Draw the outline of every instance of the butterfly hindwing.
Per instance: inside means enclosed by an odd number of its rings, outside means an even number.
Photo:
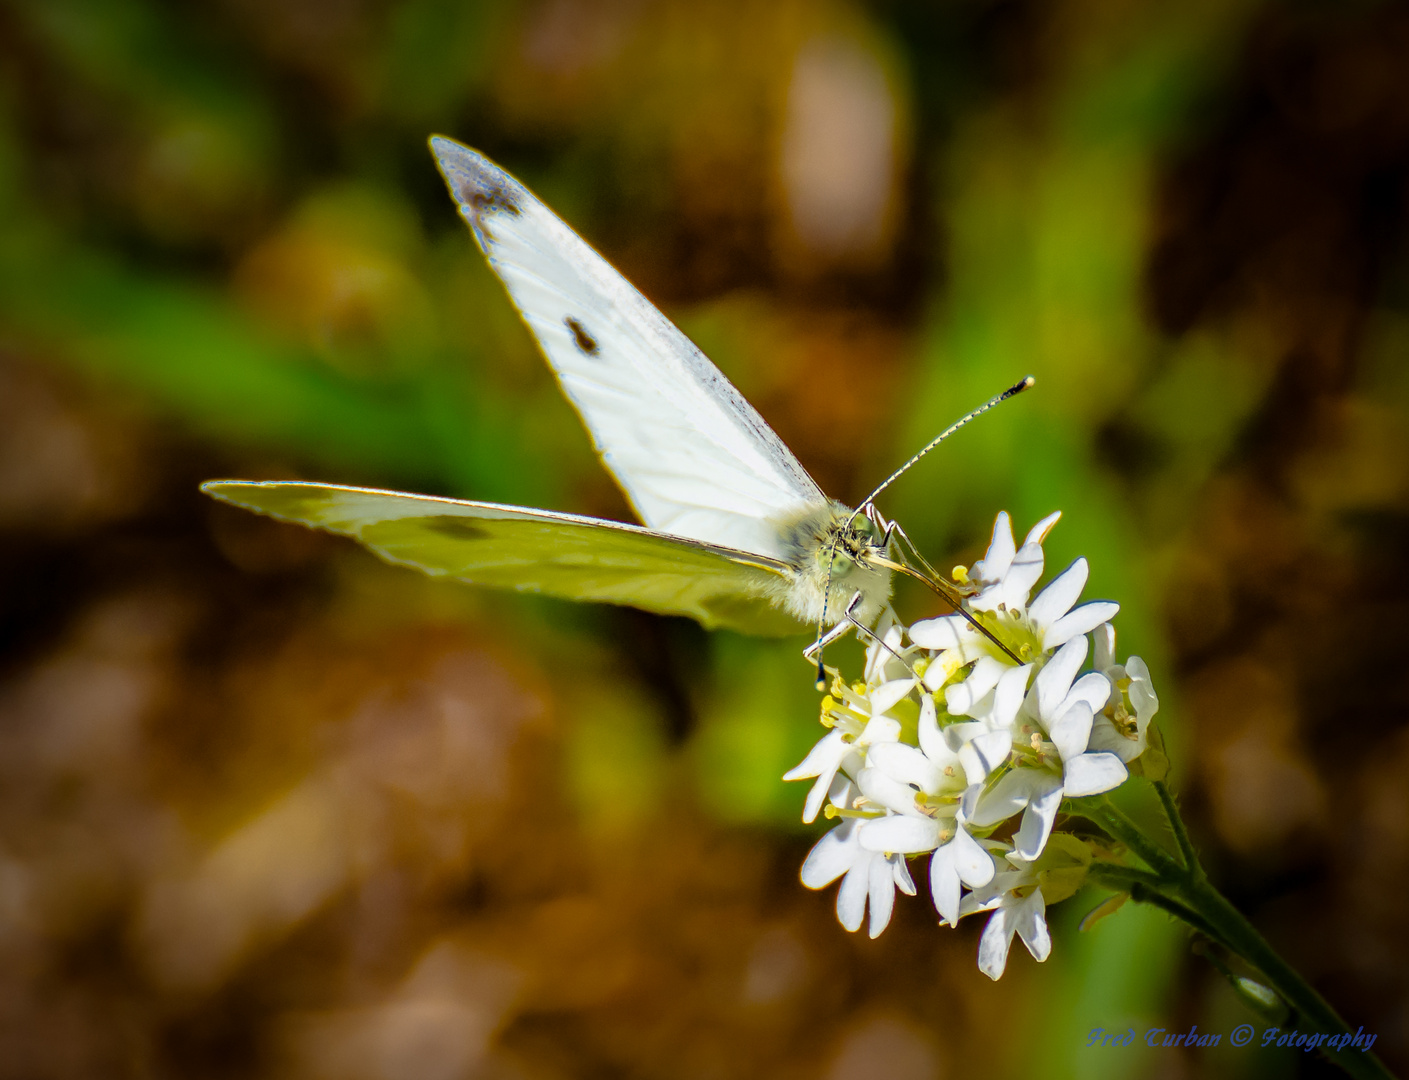
[[[201,489],[236,506],[352,537],[388,561],[473,583],[542,593],[569,599],[608,602],[694,618],[707,627],[727,627],[755,634],[787,634],[803,629],[768,600],[787,585],[788,568],[776,560],[600,519],[499,505],[308,482],[209,481]]]
[[[434,137],[430,145],[451,192],[483,251],[541,346],[564,391],[580,413],[603,460],[623,488],[646,525],[655,530],[777,558],[783,555],[775,522],[827,504],[822,492],[779,438],[714,365],[634,287],[522,185],[477,152],[444,137]]]

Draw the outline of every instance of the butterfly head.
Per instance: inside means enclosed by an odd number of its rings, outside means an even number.
[[[786,606],[803,621],[833,623],[841,619],[850,606],[852,616],[865,623],[880,613],[890,595],[890,570],[876,560],[888,558],[889,542],[884,522],[868,513],[858,513],[838,502],[828,502],[780,525],[780,537],[785,556],[795,573]],[[859,593],[860,600],[851,606]]]

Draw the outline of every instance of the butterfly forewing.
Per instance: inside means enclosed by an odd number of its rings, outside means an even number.
[[[783,555],[775,522],[827,504],[823,493],[768,425],[708,359],[625,279],[522,185],[475,151],[438,136],[430,144],[452,194],[492,266],[540,344],[567,395],[581,415],[602,458],[649,527],[670,534],[775,557]]]
[[[352,537],[391,562],[477,584],[505,587],[577,600],[602,601],[695,618],[707,627],[726,627],[756,634],[797,633],[801,625],[770,604],[768,597],[786,586],[788,568],[775,560],[714,545],[661,535],[638,527],[579,516],[482,503],[316,483],[212,481],[202,485],[203,491],[237,506]]]

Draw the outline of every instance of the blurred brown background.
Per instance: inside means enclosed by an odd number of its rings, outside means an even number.
[[[436,130],[480,147],[531,186],[681,324],[754,402],[829,492],[854,500],[944,423],[1030,370],[1039,388],[967,430],[899,484],[884,505],[942,566],[974,558],[997,509],[1028,523],[1061,507],[1048,565],[1090,556],[1093,594],[1121,600],[1121,647],[1151,661],[1188,815],[1217,880],[1399,1070],[1409,1066],[1405,890],[1409,890],[1409,684],[1395,641],[1409,621],[1409,249],[1409,10],[1398,4],[957,0],[749,4],[730,0],[6,0],[0,14],[0,1078],[333,1077],[355,1080],[635,1077],[1282,1076],[1329,1072],[1301,1052],[1085,1050],[1092,1027],[1224,1031],[1251,1019],[1177,926],[1131,905],[1086,935],[1074,926],[1096,893],[1054,911],[1055,955],[1041,968],[1019,953],[996,986],[974,968],[979,923],[941,932],[922,889],[878,942],[846,934],[796,870],[820,830],[798,825],[803,788],[777,780],[820,732],[801,645],[708,634],[678,620],[472,591],[383,566],[351,545],[213,505],[194,490],[204,478],[300,476],[623,516],[627,510],[447,199],[424,144]],[[923,596],[901,595],[907,619],[929,612]]]

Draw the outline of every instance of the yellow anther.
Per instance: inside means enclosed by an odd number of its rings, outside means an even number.
[[[953,580],[961,584],[969,584],[969,576],[967,568],[961,565],[953,567],[951,572],[951,576]]]

